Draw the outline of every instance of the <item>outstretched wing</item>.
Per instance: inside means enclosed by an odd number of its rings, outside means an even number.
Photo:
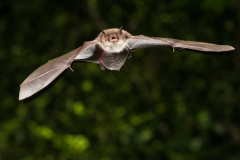
[[[86,61],[96,63],[98,63],[99,56],[97,52],[96,54],[98,41],[89,41],[91,42],[86,42],[80,47],[64,55],[49,61],[49,62],[43,65],[37,69],[25,79],[23,83],[20,85],[20,89],[19,100],[21,100],[31,96],[39,91],[45,87],[49,84],[66,69],[71,67],[71,63],[75,60]]]
[[[127,47],[132,51],[139,49],[151,47],[173,47],[173,52],[175,49],[178,50],[186,49],[193,50],[207,52],[221,52],[233,50],[235,49],[231,46],[227,45],[220,45],[208,43],[192,41],[176,40],[178,39],[165,38],[149,37],[142,35],[138,35],[140,36],[131,36],[128,40]]]

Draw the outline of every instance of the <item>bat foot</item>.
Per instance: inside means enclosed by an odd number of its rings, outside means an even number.
[[[128,59],[129,59],[133,56],[132,55],[129,51],[128,55]]]
[[[132,56],[131,51],[127,46],[125,47],[128,53],[128,58],[129,60]]]
[[[173,49],[172,54],[175,50],[175,46],[173,46]]]
[[[98,63],[100,64],[100,68],[103,70],[105,70],[105,68],[103,64],[104,63]]]

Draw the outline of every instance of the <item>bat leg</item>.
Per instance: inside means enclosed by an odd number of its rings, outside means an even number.
[[[103,70],[105,70],[105,68],[103,64],[104,63],[100,63],[100,68]]]
[[[132,55],[129,51],[128,56],[129,60],[132,56]]]
[[[100,55],[99,64],[101,69],[104,70],[105,70],[105,68],[102,60],[102,56],[103,50],[100,51]]]
[[[130,59],[132,57],[131,50],[127,47],[125,47],[128,52],[128,58]]]

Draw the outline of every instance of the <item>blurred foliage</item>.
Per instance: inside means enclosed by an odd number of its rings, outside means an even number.
[[[69,1],[25,0],[20,1],[4,0],[0,3],[0,66],[1,75],[0,82],[1,86],[0,129],[0,160],[32,160],[99,159],[103,160],[118,159],[161,159],[168,160],[205,159],[240,160],[240,75],[240,49],[240,0],[234,0],[144,0],[118,0],[114,1],[98,0]],[[73,63],[74,73],[69,70],[65,72],[51,85],[36,95],[24,101],[18,101],[19,86],[27,76],[40,66],[49,60],[64,54],[95,38],[101,29],[116,28],[121,26],[134,35],[144,34],[149,36],[201,41],[235,46],[236,50],[224,55],[208,55],[185,51],[172,53],[171,49],[157,48],[145,49],[134,52],[133,57],[126,62],[120,72],[107,70],[102,71],[99,65],[88,63]]]

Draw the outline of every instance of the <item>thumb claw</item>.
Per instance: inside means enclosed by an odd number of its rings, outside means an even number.
[[[68,66],[73,73],[74,71],[71,67],[70,65]]]

